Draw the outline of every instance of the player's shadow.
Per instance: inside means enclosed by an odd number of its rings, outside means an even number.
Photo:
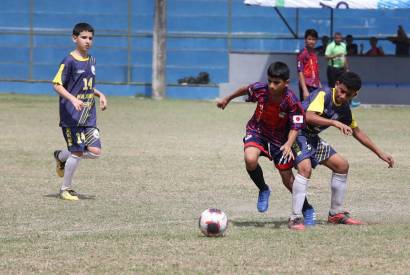
[[[96,199],[96,195],[82,194],[78,194],[78,198],[81,200],[88,200],[92,199],[90,200]],[[43,195],[43,197],[52,198],[60,198],[59,193],[51,193],[53,194],[49,194]]]
[[[280,228],[282,226],[287,226],[288,222],[286,220],[282,220],[262,221],[242,221],[230,220],[230,224],[231,222],[234,226],[243,227],[272,227],[276,229]]]
[[[243,227],[272,227],[276,229],[278,229],[282,226],[288,227],[288,222],[287,220],[283,220],[261,221],[242,221],[230,220],[230,223],[234,225],[234,226]],[[316,220],[316,225],[324,225],[328,224],[326,220]]]

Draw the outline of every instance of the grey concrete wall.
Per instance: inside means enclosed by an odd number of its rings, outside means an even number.
[[[358,97],[362,103],[373,104],[410,104],[410,58],[389,56],[383,57],[358,57],[348,57],[351,70],[358,73],[362,78],[363,86]],[[290,87],[298,94],[297,81],[296,54],[244,53],[230,53],[229,58],[229,83],[220,84],[220,96],[224,96],[240,86],[257,81],[266,81],[266,71],[271,62],[280,61],[287,63],[290,69],[291,76],[291,83]],[[324,85],[327,82],[326,73],[326,61],[323,56],[319,58],[320,74],[321,80]]]

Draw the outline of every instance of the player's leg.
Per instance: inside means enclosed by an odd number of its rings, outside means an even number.
[[[55,150],[53,154],[56,162],[56,172],[59,177],[63,177],[64,175],[65,164],[68,158],[71,154],[67,149],[64,149],[60,150]]]
[[[100,138],[99,131],[97,128],[93,127],[87,127],[85,130],[85,143],[86,149],[83,153],[82,158],[85,159],[96,159],[100,157],[102,152],[101,149],[101,142]]]
[[[79,199],[76,192],[72,188],[74,175],[79,165],[85,146],[85,137],[82,127],[76,127],[68,128],[62,127],[63,134],[67,143],[67,147],[70,154],[66,161],[65,165],[65,169],[63,183],[60,189],[60,198],[67,200],[74,201]]]
[[[245,148],[244,153],[244,158],[246,166],[246,169],[250,177],[255,184],[259,188],[259,192],[257,204],[257,208],[259,212],[263,212],[267,211],[269,204],[270,189],[266,184],[264,179],[263,172],[258,162],[261,151],[260,149],[256,147],[251,146]]]
[[[348,212],[343,211],[343,207],[347,186],[347,176],[349,168],[349,164],[341,155],[336,153],[321,163],[332,170],[331,187],[331,203],[328,220],[329,223],[340,224],[362,224],[359,220],[351,219]]]
[[[312,171],[312,170],[318,163],[315,158],[316,148],[320,139],[317,137],[312,137],[308,138],[300,134],[292,147],[294,152],[297,171],[298,171],[295,177],[292,188],[292,213],[289,220],[289,228],[294,229],[300,229],[301,218],[303,215],[304,224],[308,226],[314,226],[316,223],[316,214],[314,209],[307,201],[307,191]]]
[[[302,214],[304,218],[304,224],[308,226],[314,226],[316,223],[316,214],[314,209],[312,205],[309,204],[307,197],[307,195],[305,195],[305,197],[302,208]],[[288,169],[286,170],[278,170],[280,175],[282,179],[282,182],[287,189],[292,193],[293,193],[293,185],[295,178],[294,173],[293,175],[292,169]]]
[[[334,78],[333,67],[329,65],[327,67],[327,73],[328,85],[331,89],[332,88],[335,86],[335,80]]]

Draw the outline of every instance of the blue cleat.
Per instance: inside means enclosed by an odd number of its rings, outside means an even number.
[[[316,215],[315,211],[313,207],[312,207],[302,211],[302,212],[304,219],[304,225],[307,226],[315,226],[316,224]]]
[[[266,212],[268,208],[269,204],[269,200],[270,194],[271,193],[270,189],[266,189],[268,190],[260,191],[259,193],[257,205],[257,208],[259,212]]]

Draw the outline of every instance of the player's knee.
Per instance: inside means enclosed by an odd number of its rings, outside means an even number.
[[[341,162],[336,168],[336,171],[333,171],[340,174],[347,174],[349,170],[349,165],[348,161],[344,160],[346,161]]]
[[[99,148],[91,148],[93,149],[88,149],[88,150],[84,152],[82,158],[87,159],[96,159],[100,157],[101,155],[101,149]]]
[[[299,174],[304,177],[308,179],[311,177],[312,170],[312,166],[302,165],[297,167],[298,173]]]
[[[246,168],[248,171],[252,171],[256,169],[258,164],[258,159],[257,157],[249,156],[245,156],[244,161],[245,159]]]

